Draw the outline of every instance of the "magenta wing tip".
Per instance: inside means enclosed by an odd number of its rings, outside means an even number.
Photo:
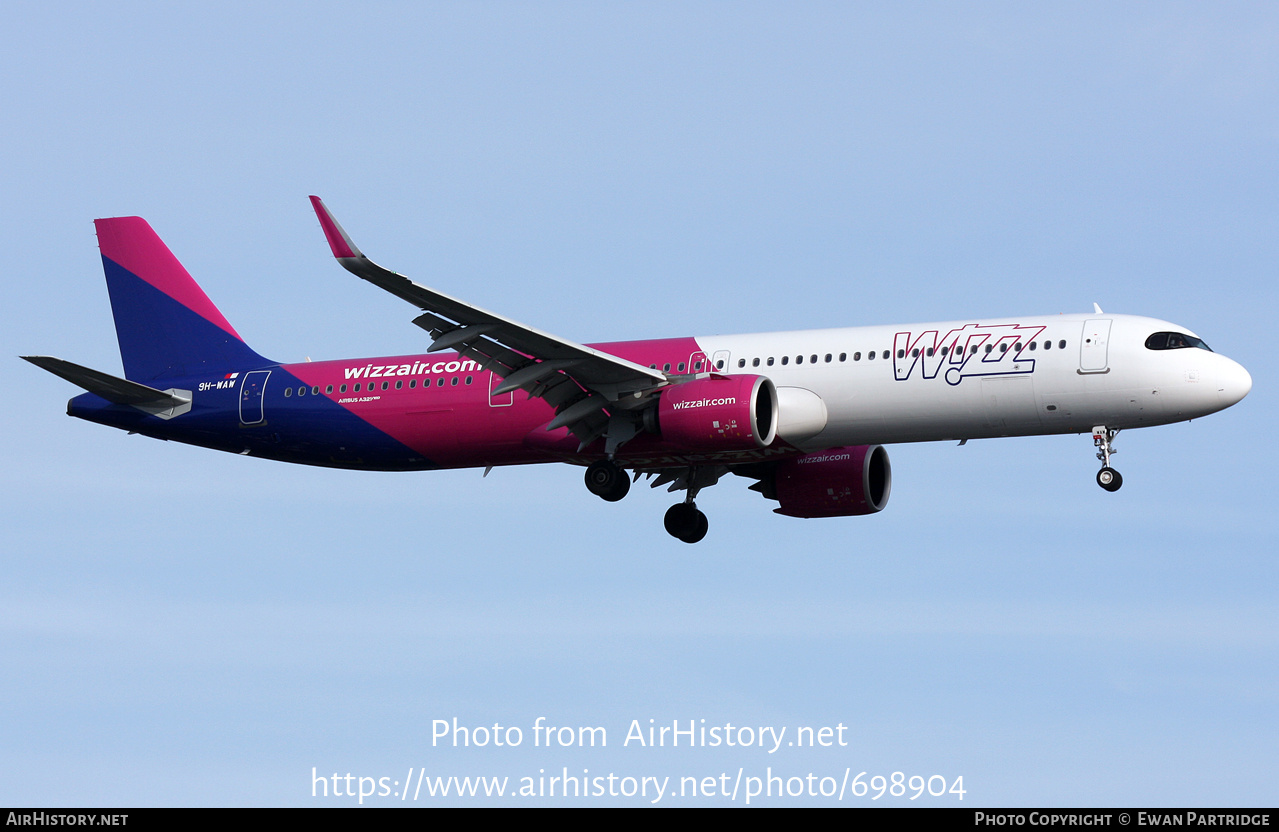
[[[359,256],[358,250],[318,196],[312,195],[309,198],[317,215],[327,240],[335,258],[340,259],[353,258]]]

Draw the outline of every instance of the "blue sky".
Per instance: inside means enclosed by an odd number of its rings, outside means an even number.
[[[1276,312],[1279,11],[1267,4],[878,5],[660,4],[222,4],[206,7],[19,4],[0,63],[4,352],[5,422],[0,595],[0,803],[38,805],[350,805],[354,798],[312,799],[312,771],[401,779],[411,767],[446,776],[622,776],[805,775],[964,776],[964,805],[1272,805],[1279,646],[1271,370],[1262,343]],[[416,352],[427,346],[409,308],[334,265],[305,196],[320,193],[367,254],[415,279],[578,342],[1077,311],[1140,313],[1181,323],[1251,370],[1255,389],[1241,405],[1201,421],[1120,435],[1121,492],[1101,492],[1087,435],[892,447],[892,502],[876,517],[802,521],[779,517],[737,478],[703,494],[711,535],[692,548],[661,531],[668,495],[639,489],[615,506],[588,495],[574,467],[377,475],[298,468],[133,437],[63,416],[72,387],[12,356],[47,353],[116,373],[120,364],[91,219],[145,216],[254,348],[280,361]],[[628,725],[646,721],[764,726],[847,726],[848,746],[806,749],[623,748]],[[522,727],[519,748],[433,748],[433,719]],[[607,728],[607,749],[532,748],[536,718]],[[959,805],[953,797],[885,797],[874,803]],[[716,804],[725,798],[666,796],[665,805]],[[578,803],[633,805],[643,799],[603,796]]]

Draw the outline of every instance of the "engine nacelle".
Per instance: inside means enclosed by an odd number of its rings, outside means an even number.
[[[775,438],[778,419],[778,399],[775,386],[769,378],[756,375],[712,375],[666,388],[661,394],[657,406],[658,430],[663,440],[684,449],[701,452],[749,450],[768,446]]]
[[[891,469],[887,452],[881,445],[834,448],[779,462],[774,471],[773,492],[782,505],[774,512],[788,516],[808,518],[865,515],[881,511],[887,504],[891,488]]]

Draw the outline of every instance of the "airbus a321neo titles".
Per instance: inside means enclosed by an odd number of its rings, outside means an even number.
[[[349,469],[395,471],[561,462],[585,466],[586,488],[606,501],[621,500],[641,474],[685,496],[665,513],[665,530],[687,544],[703,539],[709,525],[695,498],[730,472],[756,481],[750,487],[778,504],[775,512],[800,519],[879,513],[889,501],[892,474],[884,444],[1091,432],[1101,465],[1096,482],[1110,492],[1123,483],[1110,461],[1119,430],[1180,422],[1219,411],[1240,401],[1252,389],[1250,373],[1183,327],[1152,318],[1094,313],[639,341],[580,345],[423,286],[376,264],[363,255],[318,197],[311,200],[333,254],[345,269],[423,310],[412,322],[431,335],[425,354],[287,364],[268,361],[248,346],[143,218],[98,219],[95,223],[124,367],[124,379],[45,355],[25,359],[89,391],[69,400],[69,415],[148,436],[281,461]]]

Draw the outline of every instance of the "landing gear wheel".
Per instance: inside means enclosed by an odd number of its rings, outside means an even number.
[[[698,542],[706,536],[708,529],[708,521],[704,513],[697,509],[694,503],[679,503],[672,506],[666,513],[664,519],[664,525],[667,532],[681,541],[691,544]]]
[[[1109,492],[1118,491],[1122,484],[1122,476],[1111,467],[1111,455],[1117,452],[1114,447],[1114,439],[1119,430],[1103,425],[1093,426],[1092,432],[1094,443],[1098,450],[1096,455],[1103,465],[1097,475],[1098,485]]]
[[[609,460],[598,460],[589,466],[585,474],[585,482],[589,491],[607,501],[614,502],[621,500],[626,496],[630,488],[630,481],[625,471]]]
[[[1110,492],[1116,492],[1122,485],[1122,477],[1119,472],[1109,467],[1104,467],[1097,473],[1097,482],[1100,487]]]

